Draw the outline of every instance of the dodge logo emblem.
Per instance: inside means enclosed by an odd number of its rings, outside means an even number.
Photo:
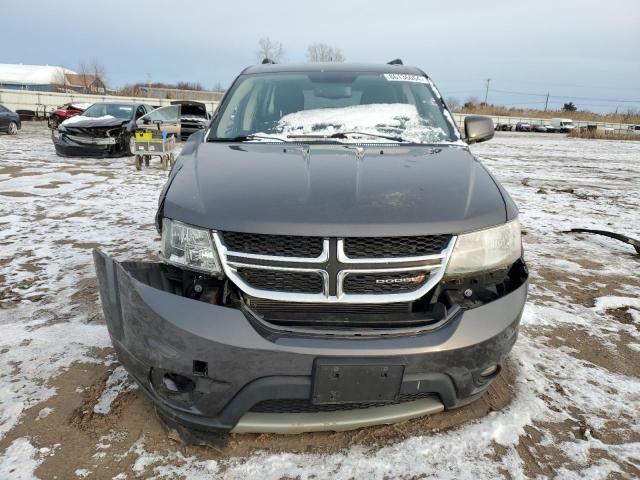
[[[425,278],[425,274],[422,274],[411,277],[396,278],[382,279],[376,279],[376,284],[389,284],[400,283],[398,284],[405,283],[422,283]]]

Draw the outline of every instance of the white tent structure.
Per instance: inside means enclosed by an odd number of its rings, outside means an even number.
[[[45,66],[33,65],[11,64],[0,64],[0,88],[48,91],[50,85],[56,85],[64,84],[64,74],[74,74],[74,71],[58,66]]]

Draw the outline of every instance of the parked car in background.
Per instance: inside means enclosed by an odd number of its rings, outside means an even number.
[[[67,119],[80,114],[90,107],[92,103],[66,103],[49,114],[48,119],[48,124],[49,128],[57,128],[60,123]]]
[[[495,130],[498,131],[512,131],[513,127],[514,126],[508,123],[497,123],[495,126]]]
[[[551,121],[551,125],[556,128],[559,132],[563,133],[567,133],[576,129],[575,125],[571,119],[563,118],[553,118]]]
[[[547,123],[539,123],[541,124],[536,124],[532,126],[532,130],[535,132],[546,133],[553,133],[557,130],[551,124]]]
[[[16,135],[21,127],[21,123],[20,116],[16,113],[10,110],[6,107],[0,104],[0,132],[5,132],[11,135]]]
[[[184,147],[160,195],[156,217],[163,261],[119,261],[96,249],[93,256],[109,336],[121,362],[156,407],[162,419],[187,442],[202,443],[230,431],[295,433],[322,430],[345,430],[406,420],[468,404],[481,397],[500,373],[502,362],[515,342],[527,294],[528,274],[523,257],[518,211],[512,198],[467,146],[493,138],[494,126],[491,118],[467,115],[461,133],[431,80],[419,68],[394,65],[343,64],[259,65],[248,68],[234,81],[208,130],[194,133]]]
[[[80,115],[72,117],[62,122],[57,129],[52,130],[52,137],[56,152],[59,156],[109,157],[128,156],[134,154],[134,143],[133,132],[136,127],[136,121],[154,109],[150,105],[138,103],[108,103],[95,103]]]
[[[182,100],[170,102],[173,105],[180,105],[181,109],[180,129],[181,133],[180,139],[187,140],[191,134],[206,128],[210,118],[207,112],[205,104],[200,102]]]
[[[640,125],[630,125],[627,129],[627,133],[638,134],[640,134]]]
[[[524,122],[518,122],[515,127],[515,131],[522,132],[530,132],[532,131],[532,127],[530,123]]]

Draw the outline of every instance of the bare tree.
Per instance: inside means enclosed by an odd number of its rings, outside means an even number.
[[[90,73],[95,76],[96,80],[100,80],[101,86],[106,86],[106,70],[103,64],[98,61],[99,60],[94,59],[91,64],[90,69]]]
[[[259,47],[256,53],[259,62],[265,59],[269,59],[275,62],[279,61],[283,58],[284,54],[284,49],[282,43],[277,41],[273,41],[268,37],[263,37],[259,39],[258,44]]]
[[[87,77],[90,71],[90,67],[86,61],[82,60],[79,64],[79,68],[78,68],[81,79],[83,89],[83,93],[88,93],[89,87],[88,77]]]
[[[345,57],[342,53],[341,49],[322,43],[308,45],[307,54],[307,60],[310,62],[333,62],[340,63],[345,61]]]

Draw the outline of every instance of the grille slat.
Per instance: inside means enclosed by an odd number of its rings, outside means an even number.
[[[315,294],[323,292],[323,280],[320,274],[313,272],[287,271],[270,270],[242,267],[237,269],[238,275],[251,286],[258,289],[282,292],[308,293]]]
[[[273,235],[232,232],[220,232],[225,245],[229,250],[251,254],[287,257],[302,257],[315,258],[320,256],[323,250],[323,237],[317,237],[294,236],[284,235]]]
[[[346,276],[343,283],[343,292],[351,294],[390,294],[402,292],[411,292],[421,287],[428,279],[430,271],[416,271],[414,272],[371,273],[351,273]],[[410,279],[414,281],[403,281]]]
[[[279,315],[298,314],[346,315],[371,315],[394,314],[406,314],[410,312],[411,308],[411,302],[400,302],[376,304],[338,303],[321,303],[285,302],[249,297],[249,306],[259,314],[267,316],[274,317]]]
[[[394,258],[424,256],[438,254],[445,248],[452,235],[430,235],[428,236],[381,237],[353,237],[344,239],[344,251],[347,256],[352,259],[375,258]]]
[[[254,405],[250,410],[251,412],[262,413],[305,413],[328,412],[343,411],[385,406],[391,403],[381,403],[371,402],[361,403],[331,404],[315,405],[308,399],[274,399],[272,400],[264,400]],[[434,393],[414,393],[410,394],[400,394],[398,403],[403,403],[434,397]]]

